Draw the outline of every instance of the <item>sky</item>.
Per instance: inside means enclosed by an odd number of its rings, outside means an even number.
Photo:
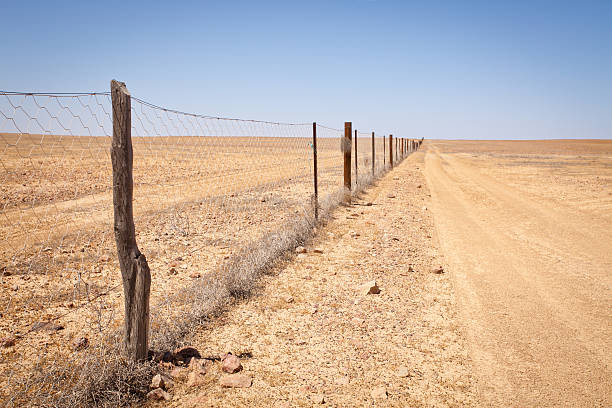
[[[125,82],[132,95],[160,106],[201,114],[287,122],[316,122],[341,129],[347,120],[360,131],[414,138],[489,139],[612,138],[612,0],[596,1],[385,1],[381,0],[323,1],[123,1],[6,1],[2,5],[0,91],[57,92],[108,91],[111,78]]]

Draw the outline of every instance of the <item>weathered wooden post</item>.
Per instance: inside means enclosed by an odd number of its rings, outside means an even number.
[[[372,132],[371,144],[372,150],[372,177],[375,177],[375,134],[376,133]]]
[[[390,168],[393,168],[393,136],[391,133],[389,136],[389,154]]]
[[[383,135],[383,170],[385,170],[386,166],[386,136]]]
[[[357,189],[358,179],[358,150],[357,152],[358,144],[358,140],[357,142],[358,137],[358,133],[356,129],[354,131],[354,142],[355,156],[354,160],[355,164],[355,185]]]
[[[124,342],[128,357],[134,361],[146,360],[148,352],[149,306],[151,275],[145,256],[141,254],[136,243],[132,201],[133,197],[133,154],[131,136],[131,97],[124,83],[111,80],[111,91],[113,118],[113,134],[111,152],[113,174],[114,232],[122,278],[124,292],[125,314],[125,325]]]
[[[344,137],[342,141],[342,147],[344,155],[344,175],[345,201],[350,203],[351,199],[351,159],[352,143],[351,139],[352,135],[352,122],[345,122],[344,131]]]
[[[318,220],[318,212],[319,208],[318,199],[318,179],[317,156],[317,137],[316,132],[317,128],[316,126],[316,122],[313,122],[313,167],[314,189],[314,212],[315,220]]]

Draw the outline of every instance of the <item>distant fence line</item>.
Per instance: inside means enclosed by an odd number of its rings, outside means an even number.
[[[131,361],[145,360],[151,347],[150,332],[159,332],[171,319],[159,313],[160,306],[166,314],[178,313],[180,306],[170,308],[186,287],[235,258],[239,250],[280,229],[295,217],[306,217],[316,223],[325,207],[322,203],[339,194],[349,202],[354,192],[386,172],[419,148],[423,140],[410,139],[357,131],[351,122],[345,122],[343,130],[315,123],[289,123],[225,118],[187,113],[160,107],[130,96],[124,83],[112,81],[111,92],[89,93],[29,93],[0,91],[0,119],[2,202],[0,209],[0,281],[7,296],[0,302],[4,324],[0,328],[0,337],[15,348],[14,358],[0,363],[4,372],[9,373],[0,384],[2,390],[16,382],[28,387],[28,380],[17,377],[29,369],[24,356],[32,353],[48,363],[59,360],[67,353],[87,349],[88,344],[104,345],[103,334],[110,330],[123,332],[124,349]],[[120,319],[121,297],[116,291],[123,286],[124,319]],[[66,341],[51,347],[64,329]],[[9,368],[19,360],[20,370]],[[150,308],[151,297],[159,306]]]

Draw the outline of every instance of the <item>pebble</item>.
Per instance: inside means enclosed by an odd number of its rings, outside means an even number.
[[[381,289],[377,286],[376,281],[373,280],[365,283],[361,285],[359,289],[360,293],[365,294],[363,295],[375,294],[379,294]]]
[[[224,372],[232,374],[241,371],[243,367],[238,357],[230,353],[228,353],[222,361],[222,369]]]
[[[163,401],[161,400],[169,401],[171,400],[171,396],[167,392],[160,388],[158,388],[151,391],[147,394],[147,398],[154,401]]]
[[[252,384],[252,379],[248,376],[240,374],[230,374],[220,378],[219,382],[222,387],[235,388],[249,388]]]
[[[388,394],[387,393],[386,387],[382,386],[378,387],[377,387],[372,390],[371,395],[374,399],[386,399]]]

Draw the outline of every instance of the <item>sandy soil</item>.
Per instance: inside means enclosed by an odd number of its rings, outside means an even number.
[[[0,133],[0,291],[0,340],[13,339],[15,346],[0,347],[0,368],[6,375],[0,377],[0,402],[9,382],[26,378],[32,364],[64,361],[88,350],[74,351],[74,343],[85,336],[91,346],[102,344],[108,333],[120,329],[123,318],[123,296],[112,228],[112,181],[109,137],[62,136]],[[277,230],[288,219],[304,212],[312,212],[312,150],[309,139],[297,137],[134,137],[134,211],[139,249],[147,256],[152,273],[152,329],[159,326],[156,306],[215,269],[243,247],[268,232]],[[342,187],[342,155],[338,138],[322,138],[318,141],[319,189],[321,199]],[[369,174],[371,166],[370,144],[359,145],[361,174]],[[382,167],[382,141],[377,141],[378,169]]]
[[[461,310],[461,324],[466,327],[482,405],[489,406],[612,407],[612,227],[612,141],[494,142],[440,142],[430,143],[425,158],[425,174],[432,193],[432,207],[443,253],[454,282]]]
[[[352,205],[337,210],[332,221],[320,230],[315,241],[306,246],[307,251],[279,269],[276,275],[265,278],[261,293],[254,298],[235,307],[217,323],[197,334],[189,341],[205,356],[213,357],[228,352],[252,356],[243,359],[244,373],[254,378],[252,387],[244,389],[222,389],[217,381],[222,375],[218,361],[206,376],[208,382],[199,388],[180,384],[172,391],[174,399],[169,406],[191,407],[200,406],[310,406],[323,400],[327,406],[476,406],[467,348],[458,323],[456,307],[449,274],[432,274],[432,267],[442,264],[436,245],[432,216],[428,208],[430,199],[422,172],[424,155],[417,153],[407,159]],[[367,295],[359,292],[359,285],[375,279],[382,293]],[[387,394],[376,398],[371,392],[382,386]]]

